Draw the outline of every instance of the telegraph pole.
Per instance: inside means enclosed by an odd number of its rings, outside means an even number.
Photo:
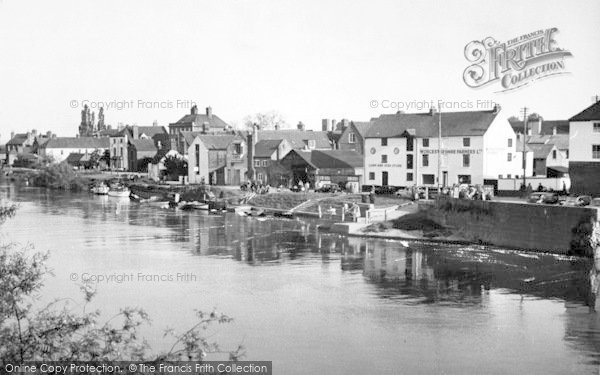
[[[442,195],[441,194],[441,182],[442,184],[441,177],[441,144],[442,140],[441,125],[441,117],[442,115],[440,101],[438,101],[438,108],[439,112],[438,117],[438,169],[437,173],[438,177],[438,196]]]
[[[523,115],[523,158],[522,162],[523,170],[523,174],[522,178],[523,182],[523,188],[525,191],[526,187],[526,174],[527,154],[526,147],[527,127],[528,115],[527,117],[528,107],[524,107],[520,110]]]

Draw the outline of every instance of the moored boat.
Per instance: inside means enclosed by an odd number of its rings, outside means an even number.
[[[101,195],[105,195],[109,193],[110,188],[107,185],[103,184],[99,184],[94,186],[90,189],[93,194]]]
[[[120,185],[115,185],[111,186],[108,192],[109,197],[110,196],[117,197],[129,197],[130,193],[130,191],[127,187]]]

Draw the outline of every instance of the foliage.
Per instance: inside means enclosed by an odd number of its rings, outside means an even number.
[[[153,158],[149,157],[144,157],[146,158],[139,159],[137,165],[137,171],[140,172],[147,172],[148,168],[148,165],[152,162]],[[186,169],[186,173],[187,175],[187,171]]]
[[[103,155],[101,155],[99,150],[94,150],[90,155],[89,159],[84,162],[83,165],[85,169],[91,169],[98,168],[101,158],[102,160]]]
[[[262,112],[251,115],[245,117],[244,124],[247,129],[251,129],[254,124],[258,125],[260,129],[266,130],[269,129],[274,129],[275,125],[279,125],[281,129],[287,127],[287,124],[284,118],[279,112],[275,111],[270,111],[268,112]]]
[[[43,167],[34,173],[29,175],[29,179],[34,186],[52,188],[52,189],[75,190],[80,190],[84,189],[88,186],[83,179],[76,174],[66,162],[64,162],[57,164],[51,164]]]
[[[176,155],[167,155],[164,160],[164,165],[166,172],[167,176],[171,179],[176,179],[180,176],[187,175],[188,171],[187,172],[188,167],[187,162],[183,157]]]
[[[81,287],[84,297],[81,305],[72,306],[64,300],[56,300],[37,310],[32,307],[41,292],[44,277],[50,273],[45,264],[48,256],[39,252],[29,256],[30,249],[17,249],[11,245],[0,247],[0,365],[3,369],[5,363],[38,360],[69,361],[112,360],[168,361],[177,360],[201,360],[209,353],[228,353],[230,360],[238,360],[244,354],[242,345],[232,351],[222,351],[217,343],[208,340],[206,332],[211,324],[219,324],[231,322],[232,318],[214,311],[210,313],[197,312],[198,322],[185,332],[166,331],[165,336],[173,341],[171,349],[165,353],[151,354],[149,345],[140,337],[139,329],[150,321],[149,316],[140,308],[125,308],[108,320],[101,322],[100,310],[86,311],[97,291],[88,284]],[[3,205],[0,211],[0,221],[14,214],[16,207]]]

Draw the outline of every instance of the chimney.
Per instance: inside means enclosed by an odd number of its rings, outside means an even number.
[[[139,127],[137,125],[133,125],[132,128],[132,138],[135,139],[139,139]]]
[[[557,128],[555,125],[552,129],[552,135],[557,135]]]
[[[212,107],[208,106],[210,107],[206,107],[206,116],[210,119],[212,119],[213,116],[212,111]]]
[[[342,119],[342,126],[341,130],[344,131],[349,125],[349,120],[347,119]]]
[[[155,127],[158,126],[158,122],[159,121],[155,120],[154,119],[152,127],[153,126]]]
[[[433,106],[430,108],[429,115],[433,116],[433,115],[437,114],[437,110],[435,106]]]
[[[193,115],[197,115],[198,110],[197,105],[193,105],[191,108],[190,114],[191,113]]]
[[[536,130],[537,128],[537,134],[540,135],[542,134],[542,118],[541,116],[537,118],[537,125]]]
[[[496,103],[494,106],[493,111],[494,114],[496,114],[500,112],[501,108],[501,106],[500,105]]]
[[[275,131],[276,130],[279,130],[280,128],[279,122],[278,124],[277,122],[274,126]]]
[[[11,131],[10,135],[11,133],[11,139],[13,139],[15,135],[14,131]]]
[[[305,130],[305,125],[300,121],[297,126],[297,129],[303,131]]]
[[[329,131],[329,128],[330,124],[329,119],[322,119],[322,131]]]
[[[207,134],[210,128],[210,127],[208,122],[204,122],[202,125],[202,132],[205,134]]]

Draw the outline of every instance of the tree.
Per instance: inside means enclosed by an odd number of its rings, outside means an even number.
[[[188,171],[188,167],[187,162],[183,157],[176,155],[167,155],[164,161],[164,165],[167,176],[171,179],[176,179],[180,176],[187,175]]]
[[[89,159],[84,162],[84,168],[87,169],[93,169],[98,167],[101,159],[102,159],[103,155],[100,154],[100,150],[94,150],[90,155]]]
[[[16,249],[14,245],[0,246],[0,368],[4,368],[6,363],[36,360],[70,361],[113,360],[167,361],[182,360],[201,360],[209,353],[228,353],[230,360],[237,360],[244,354],[242,345],[232,351],[222,351],[217,343],[208,340],[205,332],[211,324],[231,322],[231,318],[215,311],[208,313],[197,311],[198,322],[185,332],[179,333],[169,329],[164,333],[166,337],[174,342],[168,352],[151,354],[149,345],[139,337],[139,328],[149,322],[149,316],[140,308],[124,308],[112,318],[105,322],[100,321],[100,311],[87,311],[86,308],[97,292],[88,283],[81,286],[84,298],[82,305],[72,307],[63,300],[55,300],[37,311],[32,308],[32,303],[37,297],[43,285],[43,278],[50,273],[45,265],[47,254],[37,253],[30,255],[30,249]],[[0,210],[0,222],[14,215],[17,207],[13,205],[1,205]]]
[[[244,123],[247,129],[252,129],[253,124],[257,124],[260,128],[264,130],[269,129],[274,129],[277,124],[280,128],[284,128],[289,127],[283,116],[279,112],[275,111],[271,111],[267,112],[260,112],[253,115],[245,116]]]

